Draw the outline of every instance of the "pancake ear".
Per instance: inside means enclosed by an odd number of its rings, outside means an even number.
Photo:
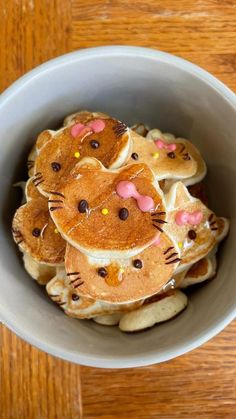
[[[46,143],[50,141],[53,137],[53,134],[56,132],[51,130],[46,130],[42,132],[41,132],[38,137],[36,141],[36,149],[38,153],[42,148],[43,148]]]
[[[81,174],[86,173],[96,172],[99,170],[101,171],[106,170],[105,168],[100,161],[95,158],[86,157],[76,164],[76,165],[72,170],[68,178],[75,178]]]
[[[185,185],[181,182],[180,181],[173,184],[168,192],[165,197],[166,201],[166,205],[169,211],[174,210],[182,207],[189,202],[193,202],[195,199],[189,194],[188,190]]]

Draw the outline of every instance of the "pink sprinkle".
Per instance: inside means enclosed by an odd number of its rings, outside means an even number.
[[[87,124],[93,131],[94,133],[98,133],[104,130],[105,126],[105,122],[102,120],[101,119],[97,119],[97,120],[92,121]]]
[[[169,151],[173,151],[176,150],[176,144],[172,143],[171,144],[167,144],[163,141],[160,139],[155,140],[154,142],[158,149],[165,149]]]
[[[74,125],[73,125],[71,129],[71,135],[75,138],[79,135],[81,134],[85,127],[83,124],[79,123],[78,123]]]
[[[117,185],[116,190],[117,194],[122,198],[126,199],[127,198],[133,197],[137,193],[135,185],[132,182],[128,181],[120,181]]]
[[[178,224],[180,226],[188,224],[193,225],[197,225],[201,223],[203,216],[202,211],[196,211],[191,213],[186,211],[180,211],[176,214],[175,218],[176,224]]]

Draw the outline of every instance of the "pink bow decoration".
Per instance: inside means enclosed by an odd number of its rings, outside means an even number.
[[[116,191],[118,195],[122,198],[126,199],[131,197],[135,199],[139,208],[142,212],[146,212],[150,211],[155,208],[154,207],[154,202],[152,198],[151,197],[139,194],[134,183],[133,183],[129,181],[120,181],[117,185],[116,187]]]
[[[163,141],[160,139],[154,141],[156,146],[157,146],[158,149],[164,149],[169,151],[173,151],[176,150],[176,144],[172,143],[171,144],[167,144]]]
[[[91,121],[87,124],[85,125],[81,123],[78,123],[72,126],[71,131],[71,135],[75,138],[79,135],[83,134],[90,131],[97,133],[101,132],[105,128],[105,124],[104,120],[98,119]]]
[[[185,211],[180,211],[176,214],[175,218],[176,224],[178,224],[180,226],[188,224],[193,225],[197,225],[201,223],[203,216],[203,215],[202,211],[189,212]]]

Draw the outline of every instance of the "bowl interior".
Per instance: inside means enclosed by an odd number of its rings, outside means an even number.
[[[211,79],[183,61],[167,55],[133,48],[103,48],[68,55],[43,66],[18,82],[2,96],[0,103],[1,120],[0,129],[0,182],[1,198],[0,203],[1,225],[0,237],[1,243],[0,263],[1,269],[0,318],[21,336],[44,350],[73,361],[89,365],[108,367],[136,366],[162,361],[183,353],[205,341],[220,330],[232,319],[235,312],[236,283],[234,273],[236,268],[235,249],[235,232],[236,196],[234,183],[236,172],[235,160],[236,154],[236,106]],[[80,321],[68,318],[45,295],[44,291],[25,273],[15,246],[12,241],[10,227],[14,211],[20,200],[20,194],[12,185],[26,175],[26,156],[38,133],[44,129],[58,127],[64,116],[80,109],[99,110],[112,114],[130,125],[141,120],[149,125],[190,139],[199,147],[208,165],[208,186],[212,207],[218,214],[231,217],[231,229],[229,237],[220,250],[220,265],[216,279],[191,295],[188,309],[172,321],[142,333],[129,335],[123,334],[116,328],[106,328],[89,321]]]

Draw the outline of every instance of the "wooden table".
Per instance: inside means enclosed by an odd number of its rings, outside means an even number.
[[[164,364],[137,369],[115,371],[80,367],[51,357],[26,344],[2,326],[0,330],[1,356],[0,418],[29,419],[112,418],[231,418],[236,418],[236,382],[235,345],[236,323],[234,322],[221,334],[198,350]],[[198,64],[218,77],[236,91],[236,0],[58,0],[0,0],[0,90],[4,89],[25,72],[48,59],[79,48],[112,44],[147,46],[174,53]]]

